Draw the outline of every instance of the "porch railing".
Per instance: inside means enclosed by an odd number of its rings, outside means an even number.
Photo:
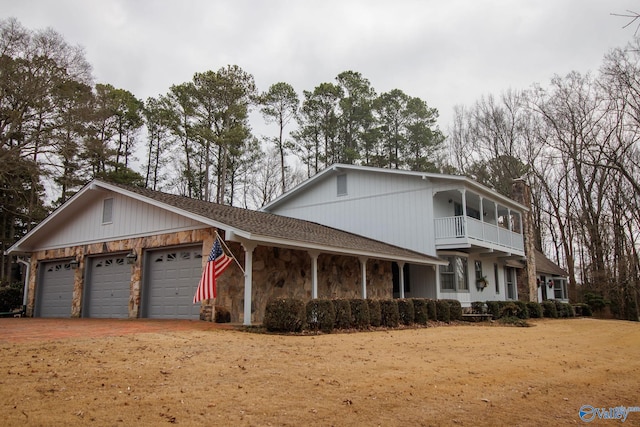
[[[514,250],[523,251],[524,247],[522,234],[511,231],[494,224],[487,223],[471,217],[460,216],[435,218],[435,234],[436,244],[446,241],[449,245],[454,244],[459,239],[461,243],[468,243],[468,239],[472,239],[478,243],[484,242],[491,246],[497,246]]]

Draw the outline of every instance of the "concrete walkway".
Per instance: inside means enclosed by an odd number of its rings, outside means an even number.
[[[90,338],[112,336],[121,336],[130,334],[195,330],[207,331],[219,329],[233,329],[239,325],[219,324],[196,320],[165,320],[143,319],[69,319],[54,318],[0,318],[0,344],[13,343],[45,342],[78,338]]]

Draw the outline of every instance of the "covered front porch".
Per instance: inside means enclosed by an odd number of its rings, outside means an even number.
[[[500,201],[463,188],[454,188],[437,192],[434,196],[435,238],[436,250],[473,248],[488,252],[502,252],[507,256],[524,256],[524,249],[522,211],[512,204],[506,201]]]

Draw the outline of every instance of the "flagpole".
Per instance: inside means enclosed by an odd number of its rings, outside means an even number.
[[[240,269],[242,271],[243,275],[246,274],[245,271],[240,264],[236,258],[233,253],[226,244],[224,240],[224,239],[221,238],[216,230],[215,232],[216,236],[218,239],[227,250],[230,255],[233,259]]]

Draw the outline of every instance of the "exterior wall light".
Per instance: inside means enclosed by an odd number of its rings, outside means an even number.
[[[137,254],[135,250],[133,249],[132,248],[131,252],[126,255],[127,264],[131,264],[130,265],[135,263],[137,259]]]

